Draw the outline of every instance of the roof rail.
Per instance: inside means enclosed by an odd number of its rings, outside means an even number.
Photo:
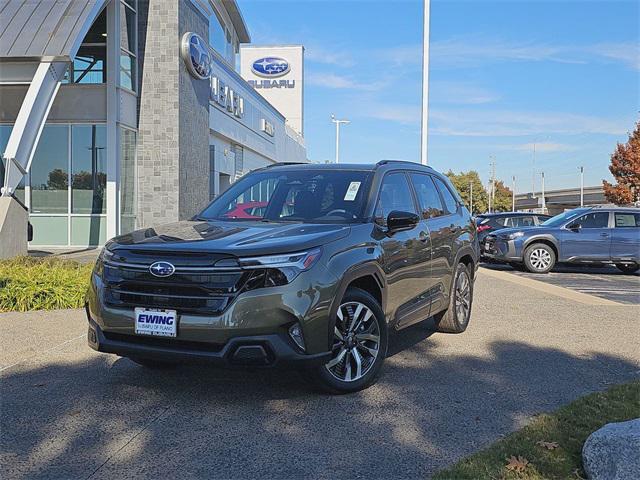
[[[310,164],[307,162],[275,162],[277,163],[270,164],[263,167],[261,168],[270,168],[278,166],[297,165],[305,165]]]
[[[407,160],[394,160],[384,159],[386,160],[381,160],[376,163],[376,167],[381,166],[388,164],[395,164],[393,163],[416,165],[422,166],[426,166],[428,168],[432,168],[432,167],[415,162]]]

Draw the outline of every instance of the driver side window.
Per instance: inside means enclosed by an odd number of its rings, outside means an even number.
[[[375,212],[375,219],[378,224],[386,225],[386,219],[390,212],[394,210],[417,213],[409,185],[406,176],[403,172],[395,172],[386,175],[383,179]]]

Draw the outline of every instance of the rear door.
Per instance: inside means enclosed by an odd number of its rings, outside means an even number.
[[[611,233],[612,228],[609,228],[609,212],[603,211],[592,211],[572,221],[562,232],[561,249],[562,260],[569,260],[608,261],[610,257]]]
[[[611,236],[611,256],[613,261],[620,260],[627,260],[636,262],[640,262],[640,213],[619,211],[614,213],[614,221]]]

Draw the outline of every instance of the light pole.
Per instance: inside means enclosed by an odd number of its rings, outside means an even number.
[[[542,214],[546,213],[546,209],[545,190],[545,174],[543,170],[541,173],[541,186],[542,206]]]
[[[580,173],[580,207],[584,206],[584,168],[585,167],[581,166],[579,167]]]
[[[515,176],[512,176],[512,212],[515,212],[515,206],[516,178]]]
[[[349,124],[350,122],[351,121],[345,119],[341,120],[337,119],[334,115],[331,115],[331,120],[335,123],[336,127],[336,143],[335,164],[339,163],[339,153],[340,131],[340,125],[343,124]]]
[[[421,133],[421,163],[427,166],[427,155],[428,151],[427,147],[428,141],[428,114],[429,92],[429,48],[430,26],[430,0],[424,0],[423,11],[423,40],[422,77],[422,100]]]

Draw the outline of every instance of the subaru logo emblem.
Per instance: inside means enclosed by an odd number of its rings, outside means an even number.
[[[170,262],[159,261],[152,264],[149,268],[151,274],[157,277],[167,277],[172,275],[175,271],[175,267]]]
[[[270,78],[284,76],[290,71],[290,65],[285,59],[277,57],[265,57],[254,61],[251,68],[256,75]]]
[[[212,55],[206,42],[199,35],[189,32],[184,34],[181,45],[181,54],[190,73],[195,77],[199,79],[209,79],[212,69]]]

